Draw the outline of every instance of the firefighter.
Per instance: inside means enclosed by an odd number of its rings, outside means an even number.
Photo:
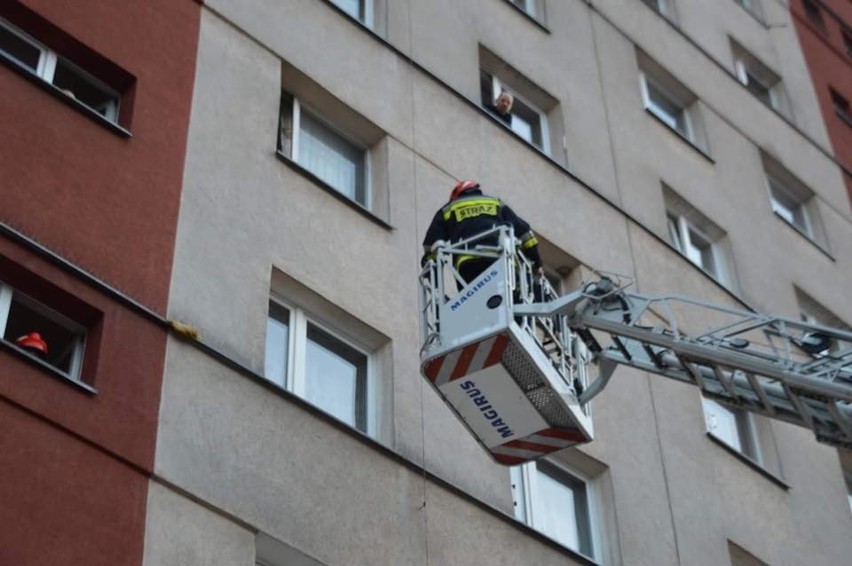
[[[534,271],[539,276],[543,275],[543,271],[536,238],[527,222],[515,214],[509,206],[499,199],[483,194],[478,183],[468,180],[459,182],[452,190],[449,202],[436,213],[428,229],[423,242],[424,253],[422,264],[435,257],[430,248],[438,240],[455,242],[472,237],[499,225],[513,226],[514,234],[521,240],[521,248],[526,257],[532,262]],[[468,283],[474,280],[490,265],[496,260],[492,258],[483,258],[461,255],[456,260],[455,266],[462,278]],[[484,240],[478,243],[485,245],[498,245],[496,234],[492,241]]]

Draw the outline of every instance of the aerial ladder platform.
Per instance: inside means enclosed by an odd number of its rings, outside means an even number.
[[[617,366],[624,365],[698,386],[704,396],[719,403],[811,429],[818,441],[837,447],[852,448],[852,332],[677,296],[647,296],[626,292],[631,283],[627,278],[603,275],[560,297],[544,277],[536,276],[509,227],[496,228],[461,242],[437,242],[432,249],[434,256],[420,272],[421,372],[494,460],[505,465],[517,465],[568,447],[588,443],[594,439],[590,401],[604,390]],[[467,284],[455,268],[461,256],[491,258],[494,263],[474,280]]]

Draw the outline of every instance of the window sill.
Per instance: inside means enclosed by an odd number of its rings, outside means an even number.
[[[524,16],[528,20],[539,28],[545,32],[549,34],[551,33],[550,29],[541,21],[510,1],[511,0],[506,0],[506,2],[510,7]]]
[[[831,254],[827,248],[812,239],[813,238],[795,225],[788,221],[776,211],[772,213],[785,224],[821,252],[829,259],[834,262],[836,262],[836,260]]]
[[[303,167],[279,151],[275,150],[276,157],[296,172],[310,180],[326,192],[339,201],[345,204],[369,220],[388,230],[393,230],[393,226],[356,202],[351,200],[314,174]]]
[[[697,145],[690,139],[677,130],[673,128],[659,117],[652,111],[646,107],[645,112],[668,130],[676,135],[680,139],[683,141],[711,164],[715,165],[715,160],[703,149]]]
[[[25,351],[14,344],[4,339],[0,339],[0,350],[6,350],[17,357],[35,366],[65,383],[73,386],[90,394],[97,394],[97,390],[93,387],[81,381],[72,378],[65,373]]]
[[[710,440],[724,449],[728,452],[779,487],[785,490],[791,490],[790,485],[778,476],[768,470],[748,456],[738,451],[707,430],[706,434]]]
[[[119,136],[125,138],[132,138],[131,132],[111,121],[81,102],[65,94],[58,88],[42,79],[33,73],[28,69],[4,57],[0,57],[0,62],[43,90],[55,98]]]

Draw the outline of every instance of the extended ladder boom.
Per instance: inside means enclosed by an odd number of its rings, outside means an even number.
[[[568,326],[581,337],[599,368],[599,376],[578,396],[582,406],[603,390],[617,365],[625,365],[697,385],[706,396],[728,405],[809,428],[820,442],[852,449],[852,333],[784,318],[750,312],[676,296],[650,297],[628,293],[605,277],[579,290],[551,302],[514,305],[515,315],[540,317],[563,316]],[[706,320],[717,321],[712,327],[697,332],[684,330]]]
[[[545,277],[537,277],[509,227],[499,226],[463,241],[435,243],[435,258],[425,264],[419,278],[422,334],[421,373],[493,458],[501,464],[516,465],[595,439],[590,401],[605,388],[616,367],[624,365],[696,385],[706,397],[747,411],[809,428],[818,440],[833,446],[852,448],[852,332],[675,296],[650,297],[626,292],[627,286],[606,276],[560,298]],[[472,281],[465,281],[456,267],[470,256],[493,260],[487,269]],[[593,365],[599,368],[595,377],[588,370]]]

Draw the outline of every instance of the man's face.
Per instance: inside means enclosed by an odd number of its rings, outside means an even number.
[[[512,108],[513,102],[513,98],[511,94],[506,93],[502,93],[497,99],[495,103],[495,109],[502,114],[506,114],[510,112]]]

